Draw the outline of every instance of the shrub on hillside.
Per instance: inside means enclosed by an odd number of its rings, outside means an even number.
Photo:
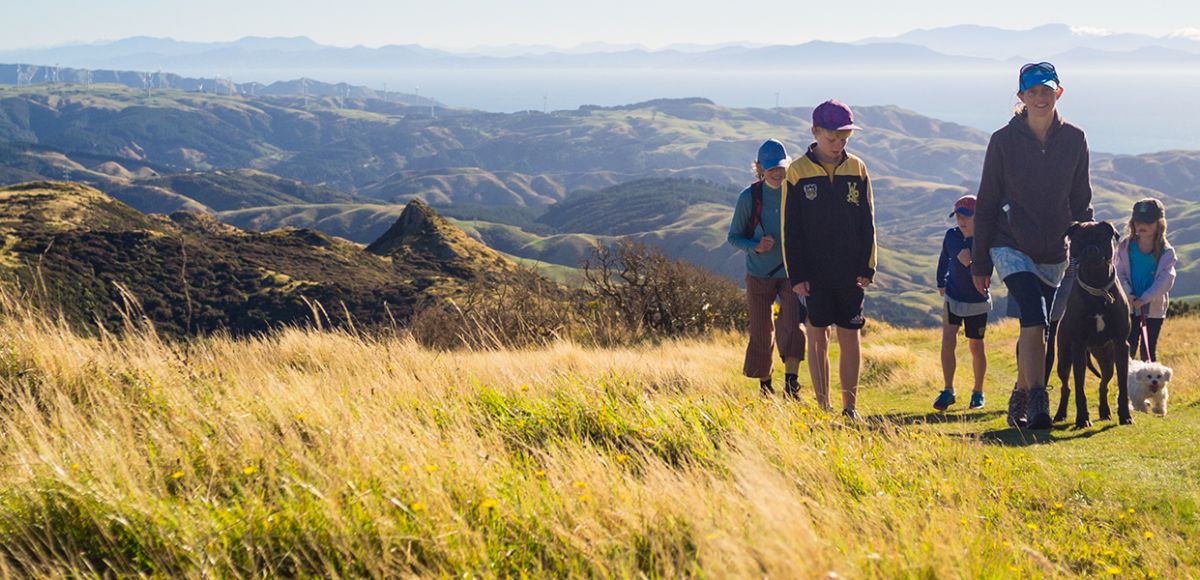
[[[701,267],[679,260],[672,260],[661,251],[628,239],[621,239],[612,247],[597,244],[593,246],[591,257],[582,263],[586,284],[585,291],[589,297],[587,314],[594,328],[617,322],[635,337],[669,337],[704,333],[717,328],[743,328],[747,322],[742,290],[731,279],[719,276]]]
[[[716,329],[745,328],[746,316],[742,290],[732,281],[694,265],[669,258],[659,250],[625,239],[610,247],[597,244],[582,265],[586,277],[583,289],[569,291],[528,270],[502,280],[478,278],[462,293],[448,299],[433,301],[417,311],[408,324],[409,333],[421,344],[435,348],[509,348],[541,345],[565,338],[586,344],[603,345],[633,344],[649,340],[702,334]]]
[[[532,271],[520,270],[506,280],[494,280],[481,277],[471,282],[463,293],[448,299],[431,303],[416,312],[409,323],[409,331],[418,342],[429,347],[443,349],[463,347],[474,349],[524,347],[545,344],[570,335],[570,329],[579,300],[552,282]]]
[[[1179,300],[1174,300],[1168,303],[1167,317],[1188,316],[1194,316],[1200,313],[1200,302]]]

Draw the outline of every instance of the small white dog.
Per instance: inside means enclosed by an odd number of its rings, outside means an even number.
[[[1151,412],[1162,417],[1167,412],[1168,384],[1172,375],[1172,369],[1157,362],[1147,362],[1136,360],[1129,360],[1128,383],[1130,409],[1145,412]]]

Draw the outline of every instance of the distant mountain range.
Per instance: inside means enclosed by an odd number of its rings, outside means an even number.
[[[782,45],[746,44],[682,45],[653,50],[638,46],[585,43],[567,50],[541,46],[478,47],[454,51],[402,44],[374,48],[324,46],[306,38],[248,38],[227,42],[187,42],[148,37],[44,48],[0,51],[0,88],[7,85],[87,84],[89,70],[93,84],[116,83],[144,91],[166,88],[219,94],[347,101],[392,102],[391,108],[373,105],[377,112],[397,114],[401,105],[429,106],[429,115],[449,115],[448,108],[504,112],[570,110],[586,105],[614,106],[660,98],[703,97],[729,107],[809,106],[832,96],[855,105],[895,105],[930,116],[989,131],[1003,120],[1004,112],[1014,101],[1016,68],[1023,62],[1050,60],[1062,71],[1070,117],[1089,129],[1090,142],[1102,150],[1139,154],[1164,148],[1200,149],[1200,117],[1193,104],[1200,101],[1200,41],[1185,33],[1159,37],[1131,34],[1106,34],[1053,24],[1022,31],[980,26],[961,26],[914,31],[896,37],[837,42],[818,41]],[[1141,85],[1172,87],[1135,116],[1114,113],[1145,97]]]
[[[0,85],[22,86],[64,84],[89,86],[93,85],[114,84],[148,91],[172,89],[190,92],[265,97],[326,97],[344,99],[373,99],[407,105],[443,107],[438,101],[414,94],[381,90],[345,83],[327,83],[305,78],[266,84],[255,82],[236,83],[227,78],[192,78],[164,72],[160,69],[155,72],[77,68],[28,64],[0,64]]]
[[[1148,64],[1139,58],[1153,57],[1151,63],[1200,65],[1200,40],[1184,34],[1161,37],[1088,31],[1057,23],[1026,30],[1010,30],[973,24],[915,31],[888,38],[870,38],[851,43],[818,42],[767,46],[751,44],[687,45],[655,50],[629,45],[584,44],[568,50],[541,46],[480,47],[455,52],[412,45],[390,45],[376,48],[323,46],[305,37],[279,38],[249,37],[230,42],[182,42],[167,38],[135,37],[113,41],[43,48],[0,51],[0,62],[99,69],[155,71],[164,69],[189,73],[221,71],[217,78],[250,70],[392,70],[452,67],[458,69],[579,68],[804,68],[807,64],[835,61],[841,66],[872,67],[931,65],[966,67],[994,66],[1014,60],[1051,59],[1070,65],[1085,63],[1102,56],[1130,64]]]
[[[1141,54],[1174,55],[1189,55],[1193,58],[1200,53],[1200,38],[1194,35],[1177,34],[1158,37],[1140,34],[1114,33],[1077,28],[1062,24],[1049,24],[1025,30],[1013,30],[977,25],[964,25],[911,31],[897,36],[865,39],[858,44],[888,44],[899,43],[919,45],[941,53],[999,60],[1017,59],[1022,60],[1057,58],[1064,60],[1073,60],[1078,51],[1108,54],[1156,49]],[[1142,65],[1155,63],[1151,61]]]

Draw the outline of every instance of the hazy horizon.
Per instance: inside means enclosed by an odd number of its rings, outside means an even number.
[[[339,44],[335,42],[326,42],[311,34],[272,35],[268,34],[244,34],[225,37],[194,38],[146,33],[121,36],[66,40],[54,42],[16,46],[4,44],[0,37],[0,51],[10,52],[42,50],[70,47],[103,46],[135,38],[145,38],[197,44],[229,44],[250,39],[305,39],[326,48],[345,49],[358,48],[377,49],[386,47],[415,45],[430,49],[453,53],[466,54],[494,49],[505,51],[523,48],[574,52],[589,49],[607,49],[616,50],[639,49],[653,52],[676,49],[707,49],[727,47],[741,47],[752,48],[780,45],[798,45],[816,41],[844,43],[852,44],[874,39],[898,37],[907,33],[965,26],[997,29],[1016,32],[1033,30],[1043,26],[1062,25],[1068,27],[1081,38],[1107,37],[1132,34],[1149,36],[1160,39],[1187,38],[1200,41],[1200,28],[1183,27],[1159,32],[1099,29],[1062,22],[1044,22],[1025,27],[1008,27],[976,22],[962,22],[941,26],[921,27],[895,31],[891,33],[850,38],[829,38],[818,36],[798,38],[777,42],[747,39],[729,39],[704,42],[679,41],[660,43],[629,41],[613,41],[597,38],[565,44],[516,40],[474,44],[448,44],[426,43],[401,39],[376,43]]]
[[[569,48],[588,43],[637,44],[652,48],[678,44],[795,44],[815,40],[851,42],[871,37],[893,36],[914,30],[972,24],[1016,30],[1030,29],[1049,23],[1063,23],[1091,33],[1115,32],[1159,36],[1180,32],[1200,36],[1200,30],[1179,23],[1200,23],[1200,6],[1180,0],[1156,3],[1157,10],[1129,11],[1127,3],[1068,0],[1053,2],[1018,0],[989,5],[963,4],[953,0],[924,0],[899,7],[886,0],[862,0],[850,14],[843,10],[778,9],[762,13],[716,0],[667,0],[649,3],[638,0],[614,0],[598,11],[593,3],[541,0],[515,0],[496,4],[465,0],[445,0],[439,3],[348,0],[341,2],[266,0],[248,3],[238,0],[213,0],[204,4],[114,0],[103,3],[63,0],[53,3],[21,3],[6,7],[5,20],[14,24],[0,40],[0,50],[14,50],[140,36],[166,37],[192,42],[218,42],[248,37],[307,37],[324,45],[349,47],[409,44],[460,50],[483,46],[542,45]]]

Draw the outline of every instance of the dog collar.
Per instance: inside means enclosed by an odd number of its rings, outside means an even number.
[[[1116,278],[1114,274],[1103,288],[1099,288],[1093,287],[1087,284],[1080,278],[1076,276],[1076,283],[1084,290],[1088,293],[1096,297],[1104,297],[1109,304],[1115,302],[1115,300],[1109,291],[1113,288],[1116,282]]]

